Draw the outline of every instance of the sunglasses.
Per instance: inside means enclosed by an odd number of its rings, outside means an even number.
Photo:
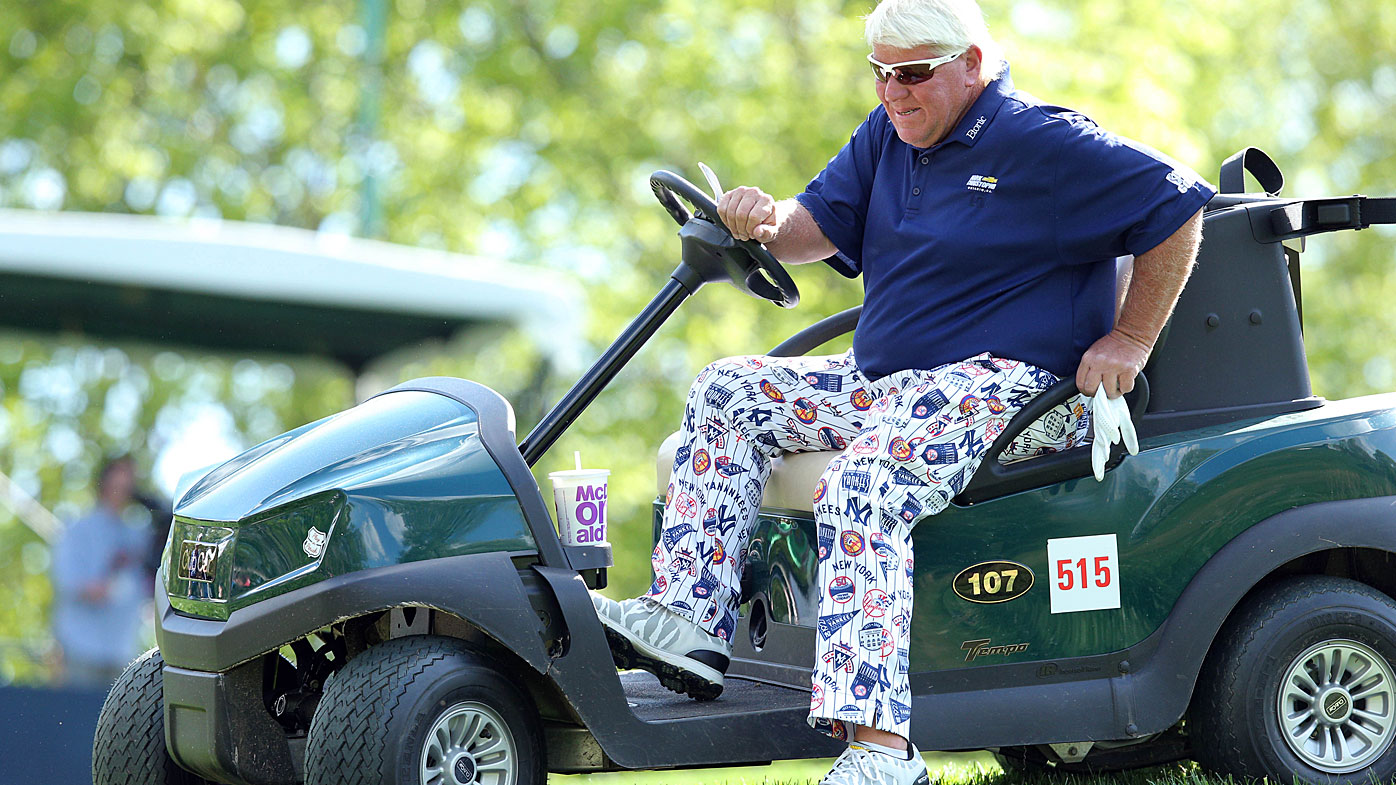
[[[932,59],[908,61],[894,64],[885,64],[877,60],[870,54],[867,58],[878,82],[884,83],[894,76],[898,83],[907,86],[919,84],[931,79],[936,68],[957,58],[965,52],[954,54]]]

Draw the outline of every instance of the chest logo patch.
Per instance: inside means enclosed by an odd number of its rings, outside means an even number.
[[[996,176],[974,174],[970,177],[966,184],[968,190],[986,193],[991,193],[995,191],[999,181]]]

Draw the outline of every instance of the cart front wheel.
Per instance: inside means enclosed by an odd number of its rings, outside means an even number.
[[[474,652],[452,639],[430,636],[414,636],[387,641],[357,656],[326,683],[324,695],[312,720],[306,752],[305,785],[388,783],[399,785],[542,785],[546,780],[543,738],[537,713],[528,695]]]
[[[163,660],[158,649],[151,649],[129,665],[113,684],[101,710],[94,738],[92,780],[95,785],[197,785],[207,782],[178,766],[168,754],[165,744],[163,690]]]

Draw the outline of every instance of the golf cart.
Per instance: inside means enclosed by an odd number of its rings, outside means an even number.
[[[743,573],[743,614],[724,693],[703,703],[670,693],[646,672],[617,672],[588,595],[613,563],[608,544],[562,547],[530,468],[687,295],[720,280],[788,307],[799,300],[795,284],[761,245],[731,238],[704,192],[669,172],[651,177],[656,196],[679,225],[683,259],[663,289],[578,383],[520,444],[508,401],[476,382],[441,377],[410,380],[351,409],[274,438],[215,469],[179,494],[157,600],[159,646],[132,664],[111,689],[94,744],[94,783],[544,783],[547,773],[719,766],[837,755],[843,745],[806,728],[819,592],[814,577],[819,546],[837,534],[818,530],[810,510],[811,488],[832,452],[777,459]],[[1092,478],[1089,446],[1006,465],[995,459],[1018,432],[1077,392],[1065,379],[1023,409],[998,438],[972,482],[933,523],[916,529],[915,610],[911,634],[912,740],[924,750],[993,749],[1008,766],[1068,771],[1124,769],[1192,756],[1214,771],[1334,783],[1396,773],[1396,459],[1396,395],[1330,402],[1312,396],[1302,344],[1298,252],[1281,241],[1396,220],[1396,199],[1280,199],[1280,173],[1259,150],[1246,150],[1222,165],[1221,192],[1207,207],[1201,259],[1130,403],[1142,449],[1130,458],[1115,450],[1103,483]],[[775,354],[805,353],[856,326],[857,309],[820,321],[776,347]],[[1266,193],[1242,193],[1247,169]],[[661,492],[673,457],[660,454]]]

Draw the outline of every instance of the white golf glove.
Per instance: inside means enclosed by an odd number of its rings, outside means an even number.
[[[1103,384],[1090,400],[1093,429],[1092,464],[1094,475],[1097,481],[1103,481],[1106,463],[1109,459],[1112,445],[1122,441],[1131,455],[1138,455],[1138,443],[1128,406],[1123,397],[1108,398]]]

